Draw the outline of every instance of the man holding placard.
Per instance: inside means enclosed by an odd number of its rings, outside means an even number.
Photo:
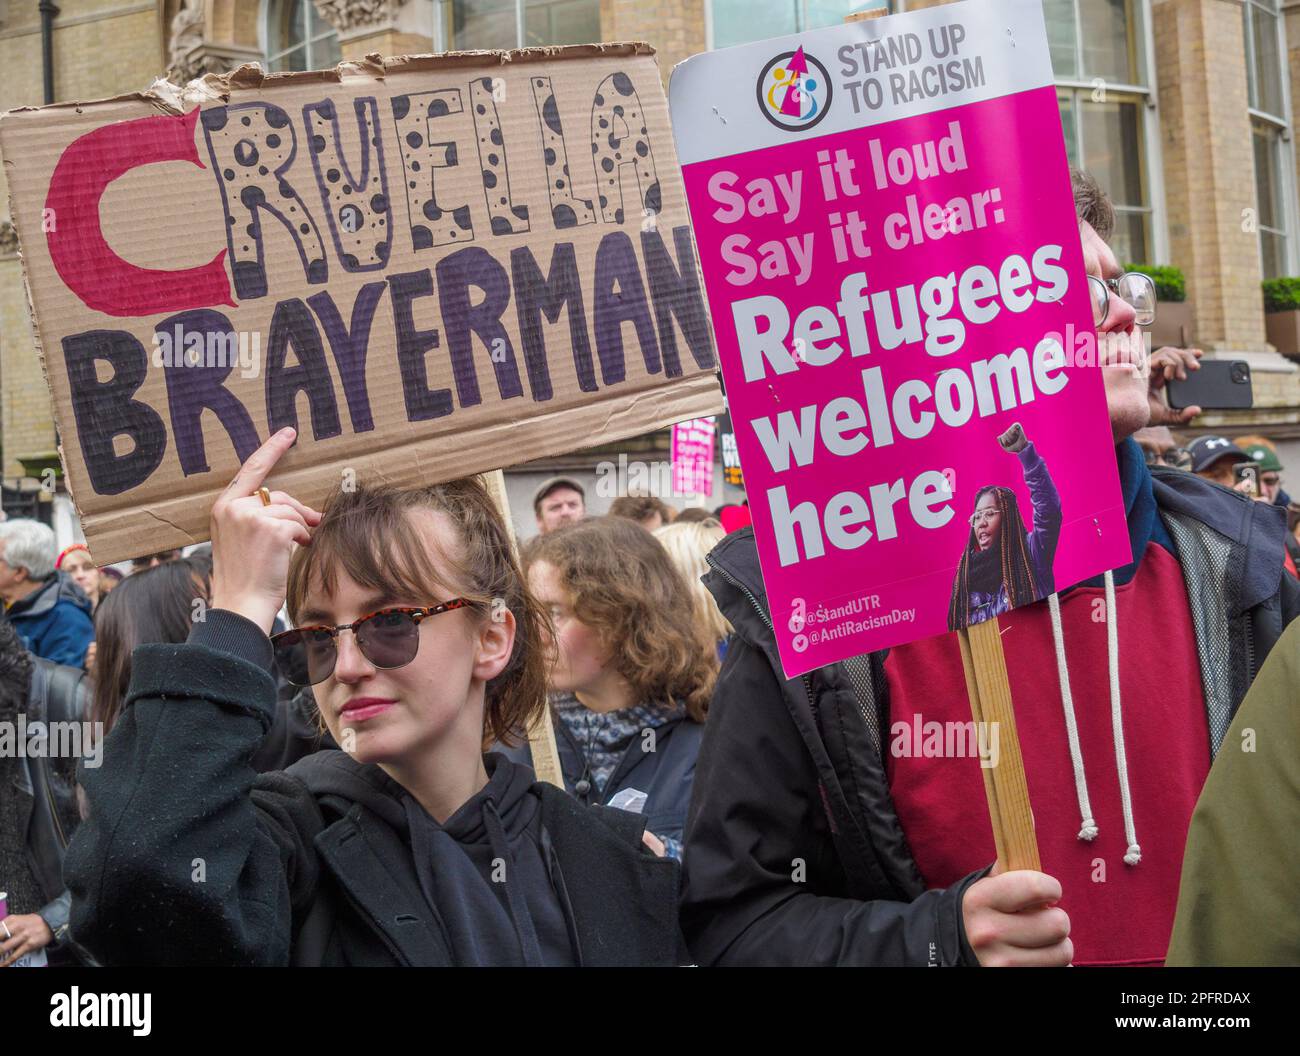
[[[1093,181],[1076,173],[1072,203],[1039,5],[1005,0],[941,8],[734,49],[680,66],[671,87],[680,152],[755,524],[715,548],[707,583],[736,630],[706,727],[686,836],[683,926],[699,963],[956,964],[1160,963],[1168,941],[1188,818],[1235,708],[1284,625],[1300,612],[1300,591],[1282,573],[1277,517],[1190,475],[1149,469],[1130,435],[1143,425],[1185,422],[1200,409],[1170,412],[1159,395],[1165,381],[1196,367],[1195,354],[1161,350],[1148,363],[1139,328],[1152,314],[1105,244],[1114,212]],[[1027,563],[1056,592],[995,606],[1041,867],[987,875],[998,852],[982,783],[1016,734],[973,718],[957,637],[946,632],[955,573],[984,485],[1034,490],[995,441],[1018,422],[1048,465],[1059,503],[1033,502],[1035,518],[1059,517],[1059,539]],[[950,78],[923,104],[879,70],[877,58],[895,54],[919,76],[944,48],[981,77]],[[778,81],[798,64],[796,100],[760,90],[752,119],[732,90],[745,66]],[[701,78],[716,86],[718,124],[707,137],[675,112]],[[1152,663],[1148,627],[1162,626],[1160,663]],[[747,194],[744,220],[725,202],[729,192]],[[765,240],[769,210],[783,232]]]

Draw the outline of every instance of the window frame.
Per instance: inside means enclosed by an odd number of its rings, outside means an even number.
[[[715,33],[713,7],[715,0],[703,0],[705,37],[705,51],[715,50]],[[796,7],[796,23],[795,34],[808,31],[807,25],[809,0],[787,0],[791,5]],[[906,6],[904,0],[883,0],[883,10],[888,14],[900,13]]]
[[[443,52],[455,50],[454,43],[450,38],[449,27],[451,20],[448,9],[456,0],[430,0],[433,11],[433,32],[432,36],[435,52]],[[526,43],[527,23],[527,0],[513,0],[515,12],[515,41],[507,47],[520,48],[531,46]],[[598,15],[601,7],[600,0],[589,0],[595,8]],[[707,10],[708,0],[705,0]]]
[[[1258,173],[1254,171],[1254,144],[1255,126],[1260,125],[1272,130],[1278,140],[1277,160],[1280,171],[1274,174],[1280,197],[1283,229],[1267,228],[1269,232],[1281,235],[1284,247],[1283,258],[1283,274],[1290,276],[1300,272],[1300,249],[1296,235],[1300,228],[1300,207],[1297,202],[1295,150],[1290,121],[1291,108],[1290,79],[1288,71],[1284,12],[1280,4],[1271,7],[1262,0],[1242,0],[1244,50],[1248,92],[1247,116],[1252,143],[1252,173],[1255,184],[1255,199],[1257,246],[1261,277],[1265,274],[1263,241],[1258,236],[1266,230],[1260,219],[1260,205],[1258,197]],[[1283,114],[1273,114],[1250,105],[1250,87],[1255,75],[1254,20],[1256,7],[1274,18],[1279,60],[1280,96]]]
[[[1146,205],[1140,208],[1115,205],[1117,215],[1145,214],[1148,218],[1151,260],[1140,263],[1160,263],[1168,260],[1169,244],[1159,126],[1158,90],[1152,73],[1156,69],[1152,28],[1151,0],[1132,0],[1129,32],[1138,38],[1137,43],[1131,43],[1140,83],[1113,83],[1099,77],[1077,77],[1053,77],[1057,92],[1067,92],[1077,99],[1082,93],[1095,91],[1098,79],[1102,81],[1107,97],[1137,104],[1139,108],[1141,161]],[[1076,69],[1084,69],[1083,59],[1080,0],[1074,0]],[[1082,148],[1082,121],[1076,117],[1074,155],[1087,164]],[[1080,112],[1076,102],[1076,115]]]
[[[273,10],[287,0],[261,0],[258,24],[259,30],[259,49],[268,72],[294,72],[273,69],[273,63],[300,49],[304,52],[307,70],[317,69],[313,57],[313,47],[333,36],[335,41],[339,40],[338,30],[316,8],[312,0],[298,0],[308,8],[306,22],[307,31],[301,43],[292,47],[284,48],[272,55],[269,50],[272,33]],[[313,23],[321,23],[327,31],[312,34]]]

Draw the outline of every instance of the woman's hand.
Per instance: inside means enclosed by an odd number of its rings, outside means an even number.
[[[51,943],[54,937],[44,919],[37,914],[11,915],[4,918],[0,925],[0,967],[9,967],[26,955],[42,949]]]
[[[1017,453],[1027,446],[1028,441],[1019,423],[1014,423],[1007,431],[999,436],[998,440],[1003,449],[1011,453]]]
[[[232,611],[249,619],[269,634],[275,618],[285,599],[289,560],[294,545],[310,545],[312,529],[320,523],[322,514],[281,491],[270,491],[271,503],[265,506],[257,492],[282,455],[292,446],[297,434],[291,427],[277,433],[247,459],[234,479],[213,505],[211,516],[212,560],[212,607]]]

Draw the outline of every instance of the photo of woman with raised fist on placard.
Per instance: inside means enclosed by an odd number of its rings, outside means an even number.
[[[953,585],[948,622],[951,631],[990,619],[1009,610],[1041,599],[1054,591],[1053,561],[1061,525],[1061,507],[1058,493],[1046,466],[1017,422],[997,439],[1004,450],[1019,456],[1033,509],[1032,527],[1027,530],[1021,517],[1016,492],[1010,488],[986,484],[976,492],[974,510],[970,518],[971,528]]]

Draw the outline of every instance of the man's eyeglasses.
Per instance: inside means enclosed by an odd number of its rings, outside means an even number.
[[[1155,448],[1143,445],[1143,452],[1147,465],[1164,465],[1172,468],[1185,469],[1190,468],[1192,456],[1185,448],[1177,447],[1168,448],[1162,451]]]
[[[1112,292],[1134,309],[1136,324],[1146,326],[1154,322],[1157,300],[1154,282],[1150,277],[1141,273],[1125,273],[1115,278],[1104,280],[1096,276],[1088,276],[1095,326],[1101,326],[1109,314],[1109,300]]]
[[[424,619],[473,604],[468,599],[456,598],[447,602],[424,608],[398,607],[382,609],[347,625],[300,627],[271,636],[276,665],[285,679],[293,685],[301,687],[318,684],[330,677],[334,670],[338,652],[338,634],[349,629],[354,633],[358,649],[368,662],[378,669],[391,670],[405,666],[414,660],[419,647],[419,625]]]

